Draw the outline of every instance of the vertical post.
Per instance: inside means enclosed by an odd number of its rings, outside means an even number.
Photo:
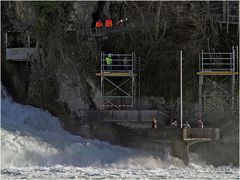
[[[101,100],[101,104],[103,110],[104,108],[104,106],[103,101],[104,103],[103,94],[103,67],[104,69],[103,64],[103,52],[101,51],[100,57],[101,69],[101,73],[100,71],[101,75],[101,97],[102,95]]]
[[[203,88],[203,75],[201,75],[203,74],[199,75],[199,117],[202,121],[203,104],[202,100]]]
[[[235,72],[235,50],[233,46],[232,48],[233,54],[232,61],[233,65],[232,63],[232,72]]]
[[[28,46],[30,49],[30,35],[28,35]]]
[[[238,92],[239,92],[239,88],[240,88],[239,86],[240,86],[240,78],[239,78],[240,74],[239,73],[240,73],[240,63],[239,63],[239,47],[237,46],[237,48],[236,48],[237,50],[236,50],[236,53],[237,53],[237,63],[238,63],[238,74],[237,74],[237,77],[238,77]],[[240,112],[240,106],[239,106],[239,103],[238,103],[238,112]],[[240,96],[238,96],[239,98],[238,98],[238,102],[240,102]],[[239,114],[239,119],[240,119],[240,113],[238,113]],[[240,10],[240,7],[239,7],[239,10]]]
[[[225,7],[227,7],[226,3],[228,2],[226,1],[221,2],[223,3],[223,14],[222,12],[223,16],[223,21],[226,21],[226,14],[227,8]]]
[[[232,70],[233,74],[232,75],[231,90],[231,97],[232,95],[231,102],[231,108],[233,112],[234,108],[234,95],[235,81],[235,73],[234,75],[235,71],[235,50],[233,46],[232,51],[233,51],[232,54]]]
[[[134,91],[135,85],[134,80],[134,76],[132,73],[132,104],[131,102],[132,106],[132,110],[134,107],[134,101],[135,97],[133,96],[135,96]],[[132,52],[132,71],[133,73],[134,65],[133,67],[133,62],[135,59],[135,54],[136,53]]]
[[[5,41],[6,45],[6,49],[8,46],[8,36],[6,31],[5,35],[5,39],[6,43]]]
[[[180,117],[181,129],[182,127],[182,119],[183,114],[182,110],[183,112],[182,103],[182,49],[180,52]]]
[[[199,72],[201,72],[201,57],[200,59],[201,55],[199,52]]]
[[[141,63],[141,59],[139,57],[139,61],[138,64],[139,62],[138,71],[138,92],[139,90],[138,95],[138,103],[139,117],[139,121],[141,121],[141,93],[140,95],[141,91],[141,87],[140,74]]]
[[[238,73],[239,71],[239,63],[238,50],[238,45],[236,48],[236,62],[237,60],[236,67],[237,65],[236,70]]]
[[[202,93],[203,87],[202,89],[203,83],[203,74],[200,74],[199,77],[199,117],[202,121],[202,113],[203,109],[202,98]],[[203,72],[203,49],[200,56],[200,53],[199,56],[199,63],[202,63],[199,65],[201,69],[200,68],[200,72]]]
[[[133,73],[133,67],[134,69],[133,64],[134,53],[132,51],[132,59],[131,66],[132,64],[132,69],[131,69]]]
[[[227,12],[226,13],[227,27],[227,35],[229,32],[229,1],[226,1],[226,8]]]

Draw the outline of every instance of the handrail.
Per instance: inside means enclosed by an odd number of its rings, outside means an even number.
[[[200,72],[211,71],[222,71],[235,72],[237,69],[235,65],[235,63],[238,63],[238,61],[235,61],[235,55],[234,50],[231,52],[203,52],[199,53],[199,70]]]

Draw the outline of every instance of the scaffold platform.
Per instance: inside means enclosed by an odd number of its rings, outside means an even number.
[[[221,76],[222,75],[226,76],[227,75],[231,76],[232,75],[239,75],[239,72],[235,72],[223,71],[207,71],[203,72],[197,72],[197,75],[213,75],[213,76],[217,75]]]
[[[204,104],[209,104],[212,109],[220,111],[225,117],[226,111],[223,107],[231,107],[231,113],[239,112],[236,109],[238,103],[236,96],[238,84],[239,76],[239,51],[238,47],[232,47],[232,51],[226,52],[206,52],[202,51],[199,55],[199,69],[197,73],[199,76],[199,109],[201,118],[204,111]],[[219,104],[213,99],[217,97],[215,96],[222,97],[224,104]]]
[[[104,110],[130,110],[137,109],[140,99],[140,78],[139,80],[140,74],[140,60],[136,58],[134,51],[130,54],[116,54],[101,52],[100,59],[101,67],[101,71],[95,74],[97,77],[101,77],[101,109]],[[111,58],[111,63],[107,62],[107,58]]]
[[[102,76],[116,77],[130,77],[135,76],[136,78],[137,74],[138,73],[127,73],[121,72],[123,73],[119,72],[104,72],[100,73],[96,73],[96,76],[100,76],[104,75]]]

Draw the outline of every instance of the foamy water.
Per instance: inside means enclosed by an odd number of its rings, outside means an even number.
[[[168,153],[159,155],[161,154],[148,153],[112,145],[108,143],[95,140],[89,140],[70,134],[62,129],[59,119],[53,116],[48,112],[41,109],[15,103],[3,91],[1,103],[1,178],[5,179],[9,178],[14,179],[20,179],[24,178],[35,179],[75,179],[98,178],[105,178],[110,179],[114,178],[131,179],[161,179],[166,178],[171,179],[178,178],[183,179],[187,178],[194,179],[210,178],[214,179],[218,178],[233,179],[239,179],[238,168],[226,166],[216,168],[212,166],[207,166],[204,162],[199,161],[196,155],[191,156],[192,162],[189,166],[185,166],[180,159],[171,157]]]

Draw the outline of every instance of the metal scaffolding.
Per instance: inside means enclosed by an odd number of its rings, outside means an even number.
[[[112,60],[112,65],[107,65],[105,61],[106,57],[109,55],[102,51],[100,56],[101,68],[101,72],[95,75],[101,77],[101,109],[103,110],[118,109],[116,110],[129,109],[139,109],[140,107],[140,70],[139,72],[140,66],[140,59],[137,59],[135,53],[133,52],[130,54],[111,54]]]
[[[206,52],[202,51],[199,55],[199,72],[196,73],[199,75],[199,98],[200,118],[202,118],[202,114],[204,111],[204,104],[208,103],[215,109],[219,110],[219,111],[223,112],[223,115],[226,115],[225,109],[215,102],[210,99],[218,97],[223,98],[223,102],[229,104],[225,104],[225,107],[231,104],[231,112],[234,112],[235,106],[235,102],[237,102],[237,99],[235,99],[237,91],[236,90],[238,83],[235,83],[239,76],[239,70],[238,47],[233,47],[231,52]]]

